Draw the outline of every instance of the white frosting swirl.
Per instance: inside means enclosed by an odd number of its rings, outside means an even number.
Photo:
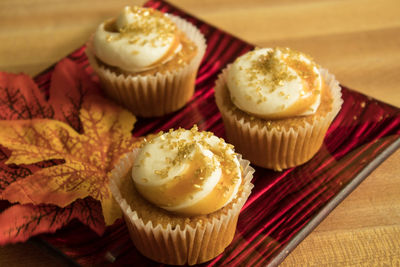
[[[160,135],[144,145],[138,155],[132,170],[132,177],[138,191],[144,198],[163,209],[181,214],[192,215],[209,214],[228,204],[236,195],[242,179],[240,165],[231,145],[226,144],[223,140],[213,135],[209,132],[198,132],[196,126],[190,130],[181,129]]]
[[[164,63],[171,59],[181,48],[176,25],[169,19],[167,15],[153,9],[136,7],[125,7],[122,12],[117,18],[106,21],[99,25],[95,33],[93,41],[96,56],[105,63],[122,69],[123,70],[135,73],[150,69],[159,64]]]
[[[303,54],[287,49],[279,49],[264,48],[254,50],[243,55],[236,59],[230,68],[228,74],[227,83],[232,102],[241,110],[257,117],[268,119],[277,119],[305,115],[314,114],[320,105],[323,82],[318,67],[310,58]]]

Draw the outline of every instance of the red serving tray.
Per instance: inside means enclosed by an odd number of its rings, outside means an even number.
[[[253,181],[255,186],[251,195],[241,212],[235,236],[232,242],[221,255],[202,265],[207,266],[221,265],[228,266],[244,265],[249,266],[269,265],[273,266],[278,264],[355,188],[386,158],[400,146],[400,109],[381,102],[342,86],[344,105],[329,129],[322,148],[309,162],[304,165],[278,172],[257,167]],[[139,136],[179,127],[189,128],[196,123],[200,129],[214,132],[217,136],[225,137],[224,127],[218,110],[215,103],[213,86],[217,76],[224,67],[240,55],[255,47],[189,15],[168,3],[158,0],[151,0],[144,5],[183,17],[197,26],[206,37],[208,46],[197,77],[195,94],[187,105],[175,113],[159,118],[147,119],[139,118],[132,135]],[[82,265],[115,265],[156,266],[161,265],[142,256],[133,246],[123,220],[119,221],[107,229],[103,236],[98,236],[87,227],[75,221],[53,234],[40,235],[39,239],[69,258],[71,263]],[[85,67],[88,72],[92,73],[82,46],[67,57]],[[53,67],[34,78],[42,90],[48,90]]]

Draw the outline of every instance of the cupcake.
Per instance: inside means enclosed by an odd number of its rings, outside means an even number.
[[[196,126],[189,130],[179,129],[159,134],[150,140],[143,143],[141,147],[126,155],[111,173],[111,182],[110,187],[114,197],[121,207],[131,237],[136,247],[144,256],[161,263],[179,265],[187,264],[191,265],[205,262],[219,255],[232,241],[236,228],[239,212],[250,194],[253,186],[251,181],[254,170],[249,166],[249,162],[234,152],[233,146],[209,132],[199,132]]]
[[[151,8],[131,7],[125,7],[117,17],[101,23],[87,44],[86,54],[94,71],[98,76],[105,93],[110,97],[136,115],[144,117],[160,116],[176,111],[185,105],[193,95],[197,71],[206,48],[204,36],[190,23],[178,17],[160,12]]]
[[[264,48],[251,51],[239,57],[224,69],[216,82],[215,89],[216,102],[222,116],[228,141],[234,145],[235,149],[254,164],[261,167],[279,170],[296,166],[305,163],[313,157],[321,146],[328,128],[340,109],[342,104],[340,87],[334,76],[324,69],[319,67],[308,55],[285,48]]]

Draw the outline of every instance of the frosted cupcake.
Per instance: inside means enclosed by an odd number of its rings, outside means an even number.
[[[255,165],[276,170],[280,170],[302,164],[311,159],[320,148],[328,128],[342,106],[341,90],[333,75],[329,74],[327,70],[321,68],[307,55],[285,48],[263,48],[249,52],[236,59],[234,63],[223,70],[216,83],[215,90],[216,101],[224,123],[228,140],[235,145],[236,150]]]
[[[249,166],[249,162],[243,159],[234,152],[233,147],[209,132],[199,132],[196,126],[189,130],[180,129],[166,133],[161,133],[153,139],[144,143],[141,148],[127,155],[112,172],[111,183],[110,187],[114,197],[121,207],[132,239],[138,250],[147,257],[156,261],[168,264],[187,264],[191,265],[208,261],[223,252],[233,239],[240,210],[251,192],[252,186],[251,181],[254,170]]]
[[[99,78],[105,93],[110,97],[131,111],[136,115],[145,117],[160,116],[177,110],[184,106],[193,94],[197,71],[206,48],[204,36],[192,24],[178,17],[160,12],[151,8],[131,7],[125,7],[117,18],[110,19],[100,24],[96,31],[88,43],[86,52],[90,63]]]

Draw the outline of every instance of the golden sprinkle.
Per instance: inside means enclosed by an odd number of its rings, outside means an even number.
[[[189,130],[193,133],[197,133],[198,131],[198,127],[195,123],[192,128]]]
[[[360,105],[363,109],[366,105],[366,104],[364,101],[360,103]]]
[[[158,175],[162,178],[167,178],[169,170],[169,168],[166,168],[161,170],[156,170],[155,169],[154,174]]]
[[[194,187],[198,189],[202,188],[201,187],[200,185],[196,184],[194,184]]]
[[[113,39],[114,38],[110,35],[107,35],[106,40],[106,42],[111,42]]]
[[[137,19],[133,22],[118,29],[120,35],[113,39],[117,40],[123,38],[129,38],[128,42],[132,44],[138,43],[140,45],[145,45],[149,42],[151,46],[155,46],[160,43],[163,45],[167,43],[172,38],[173,38],[177,29],[176,25],[167,17],[162,13],[158,11],[152,9],[144,8],[136,8],[131,8],[128,12],[132,13]],[[156,33],[155,37],[150,37],[151,33]],[[145,39],[138,36],[143,35],[149,38]]]
[[[258,59],[251,62],[251,69],[248,70],[250,81],[255,79],[256,75],[262,75],[270,79],[263,79],[263,83],[271,88],[272,92],[278,85],[282,85],[286,81],[290,81],[296,78],[295,76],[290,73],[288,67],[285,65],[281,64],[280,60],[274,51],[270,51],[265,55],[261,55]]]

